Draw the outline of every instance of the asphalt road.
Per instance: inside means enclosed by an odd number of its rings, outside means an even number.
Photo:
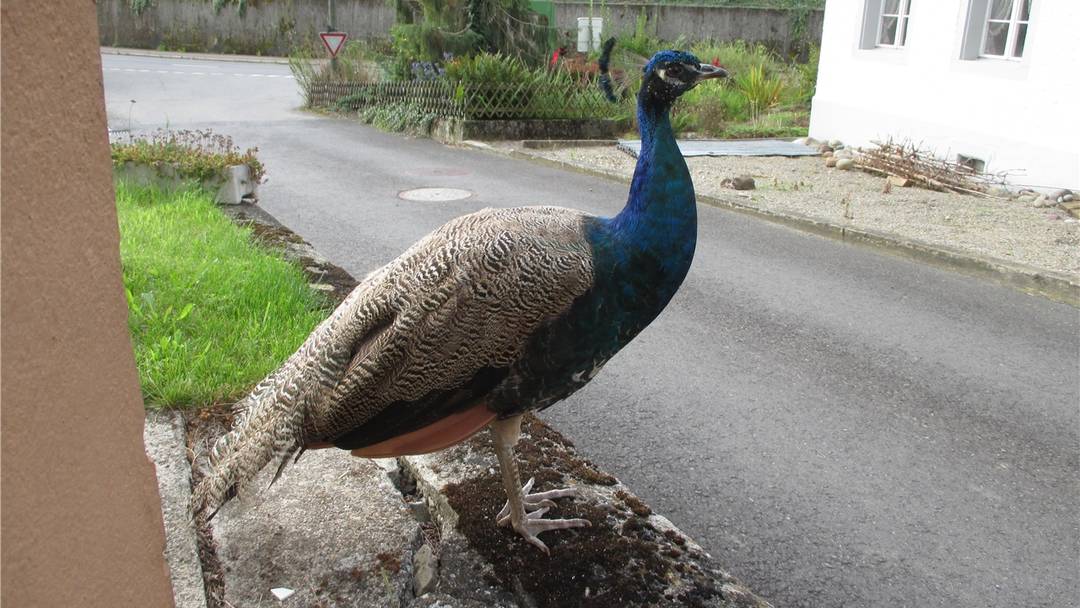
[[[590,457],[620,478],[777,606],[1080,606],[1080,317],[1078,310],[955,274],[702,206],[698,254],[686,283],[665,313],[583,390],[545,415]],[[285,65],[104,56],[103,60],[107,104],[113,128],[211,128],[259,149],[270,179],[261,189],[261,205],[337,263],[359,276],[390,260],[420,236],[454,216],[487,206],[559,204],[612,215],[626,199],[625,185],[479,152],[381,133],[351,121],[317,117],[295,109],[301,101]],[[396,197],[401,190],[424,186],[460,187],[475,193],[467,200],[444,203],[407,202]]]

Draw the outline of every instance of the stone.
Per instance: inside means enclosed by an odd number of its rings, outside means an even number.
[[[828,141],[828,145],[831,147],[835,149],[843,145],[844,144],[840,141],[842,140],[835,139],[833,139]]]
[[[791,142],[797,144],[802,145],[807,145],[808,143],[808,138],[798,138],[794,140]]]
[[[1073,194],[1068,194],[1063,197],[1062,198],[1062,202],[1071,202],[1075,200],[1075,195]]]
[[[827,158],[835,156],[834,152],[832,151],[827,151],[821,154],[825,158]]]
[[[426,502],[423,500],[418,500],[420,501],[408,502],[407,505],[414,518],[421,523],[427,523],[431,521],[431,514]]]
[[[1049,198],[1044,195],[1040,195],[1032,201],[1031,205],[1036,208],[1045,208],[1054,206],[1057,204],[1055,200]]]
[[[812,137],[805,137],[804,145],[808,146],[813,147],[819,146],[822,142]]]
[[[413,577],[403,561],[410,559],[418,525],[402,502],[402,495],[375,461],[312,450],[282,472],[282,479],[270,485],[277,467],[267,466],[251,484],[261,490],[249,501],[232,501],[223,506],[211,523],[224,578],[226,606],[263,608],[276,605],[267,590],[286,586],[296,593],[280,605],[301,607],[339,605],[333,597],[349,597],[349,606],[397,607],[386,599],[402,597],[412,589]]]
[[[438,564],[430,545],[424,544],[415,554],[413,558],[413,565],[414,579],[413,584],[415,596],[421,596],[429,592],[433,591],[438,581],[437,572],[438,568]]]
[[[334,286],[329,284],[319,283],[310,283],[309,286],[312,289],[317,291],[330,292],[334,291]]]
[[[225,173],[221,184],[216,193],[216,200],[219,204],[236,205],[241,204],[245,199],[257,199],[256,190],[257,184],[252,180],[250,169],[247,165],[233,165],[225,168]]]
[[[821,144],[818,148],[819,152],[823,154],[826,152],[833,152],[834,150],[832,147],[826,144]]]
[[[827,157],[825,163],[826,167],[835,167],[838,159],[832,156],[828,156],[830,157]]]
[[[1074,201],[1068,201],[1060,205],[1067,212],[1074,217],[1080,217],[1080,201],[1072,202]]]
[[[280,587],[271,589],[271,592],[277,600],[282,601],[286,600],[293,595],[295,591],[288,588]]]
[[[899,187],[908,187],[911,183],[909,179],[897,176],[889,176],[887,179],[888,182],[894,186]]]
[[[848,170],[854,167],[854,160],[849,158],[841,158],[836,161],[836,168],[843,170]]]
[[[833,155],[839,159],[845,158],[850,159],[854,159],[854,153],[849,149],[845,148],[841,148],[834,151]]]
[[[755,180],[751,176],[741,175],[724,179],[721,183],[721,186],[737,190],[752,190],[756,188]]]
[[[1063,199],[1067,196],[1072,195],[1071,190],[1065,189],[1061,189],[1051,193],[1047,195],[1048,198],[1056,202],[1065,202]]]

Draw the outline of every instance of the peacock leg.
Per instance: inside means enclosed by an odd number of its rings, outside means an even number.
[[[492,421],[492,429],[504,487],[509,501],[496,518],[499,525],[509,524],[530,543],[548,554],[548,547],[536,536],[540,533],[551,530],[590,526],[590,521],[583,519],[559,519],[549,520],[541,519],[554,504],[551,499],[574,495],[574,490],[566,489],[526,495],[532,485],[533,479],[522,488],[513,450],[520,436],[521,415],[503,420]]]

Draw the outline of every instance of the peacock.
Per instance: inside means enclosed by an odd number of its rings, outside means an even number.
[[[514,455],[523,413],[547,408],[579,390],[666,307],[686,276],[695,252],[697,229],[695,195],[689,171],[675,140],[668,113],[675,99],[704,80],[727,77],[727,73],[685,52],[665,50],[648,60],[637,100],[637,115],[642,144],[625,207],[613,218],[598,217],[568,208],[545,206],[482,210],[450,221],[412,246],[398,258],[367,276],[281,367],[269,375],[235,406],[234,426],[211,447],[209,469],[193,493],[193,511],[208,519],[272,460],[279,459],[278,475],[289,460],[309,449],[336,447],[361,457],[390,457],[426,453],[450,447],[489,426],[508,500],[495,523],[509,526],[541,551],[548,551],[539,533],[590,525],[585,519],[543,519],[556,498],[574,495],[572,488],[530,493],[532,482],[522,485]],[[601,63],[605,73],[613,41],[607,41]],[[610,97],[610,81],[602,77],[602,86]]]

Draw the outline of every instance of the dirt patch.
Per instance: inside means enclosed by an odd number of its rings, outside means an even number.
[[[596,608],[666,605],[697,606],[726,605],[721,587],[726,579],[717,576],[709,557],[698,549],[687,549],[685,539],[675,531],[660,531],[649,519],[652,510],[626,491],[608,492],[610,496],[559,500],[550,517],[588,519],[592,527],[545,533],[543,539],[550,549],[550,557],[535,549],[509,528],[495,526],[495,516],[506,500],[499,473],[491,468],[487,474],[446,486],[445,494],[459,518],[458,529],[478,553],[494,567],[495,583],[537,607],[578,606]],[[518,458],[523,478],[536,478],[535,491],[603,482],[609,486],[618,482],[578,455],[560,434],[530,415],[523,424],[523,439],[518,445]],[[476,451],[493,451],[490,433],[482,433],[470,440],[467,448]]]

